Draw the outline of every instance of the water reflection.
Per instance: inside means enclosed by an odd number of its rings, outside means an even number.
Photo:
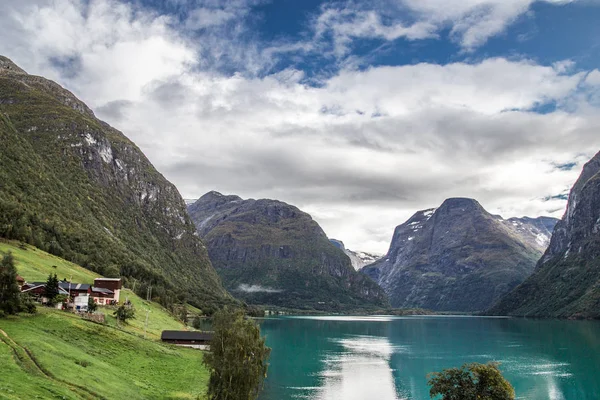
[[[600,381],[596,378],[600,367],[600,322],[549,321],[505,319],[433,317],[338,317],[288,318],[264,320],[261,330],[267,335],[267,344],[273,348],[266,388],[260,400],[303,399],[333,400],[340,399],[374,399],[378,400],[399,399],[420,400],[430,398],[426,377],[428,373],[472,362],[500,361],[502,372],[515,387],[518,399],[537,400],[600,400]]]
[[[330,352],[324,359],[325,369],[321,374],[323,381],[323,386],[317,390],[314,398],[321,400],[361,400],[368,399],[389,400],[399,400],[389,362],[390,357],[395,352],[408,351],[400,347],[394,348],[386,337],[355,336],[342,339],[334,340],[339,347],[339,351]]]

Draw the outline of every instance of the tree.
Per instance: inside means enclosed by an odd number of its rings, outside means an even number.
[[[16,279],[17,275],[16,268],[14,264],[14,259],[11,253],[6,254],[0,263],[0,310],[5,314],[15,314],[20,311],[21,304],[20,299],[20,290]]]
[[[87,309],[88,313],[92,313],[96,311],[97,309],[97,305],[93,298],[92,297],[88,297],[88,305]]]
[[[459,368],[453,368],[434,373],[428,375],[428,383],[431,387],[430,392],[431,399],[441,394],[443,400],[515,400],[515,394],[514,390],[510,383],[504,378],[498,368],[499,363],[493,362],[485,364],[476,363],[466,364]]]
[[[121,322],[126,323],[126,321],[135,317],[135,311],[133,307],[133,306],[120,305],[117,309],[113,314],[117,319],[117,321]]]
[[[47,279],[44,289],[44,295],[48,300],[48,305],[55,305],[55,300],[59,293],[58,287],[59,283],[56,273],[55,275],[50,274]]]
[[[245,319],[242,310],[230,310],[226,308],[214,314],[213,321],[214,336],[210,344],[210,352],[205,355],[203,362],[211,371],[208,390],[208,396],[210,400],[253,400],[257,398],[267,374],[267,362],[271,350],[265,344],[265,339],[260,336],[260,329],[254,321]]]

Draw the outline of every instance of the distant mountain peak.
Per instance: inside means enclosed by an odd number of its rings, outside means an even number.
[[[512,219],[507,221],[488,213],[476,200],[468,198],[449,198],[439,208],[419,211],[404,223],[396,227],[388,253],[373,264],[365,266],[361,271],[379,283],[390,297],[393,307],[419,307],[448,311],[474,311],[483,310],[522,281],[530,274],[548,242],[550,233],[543,221]]]
[[[382,257],[382,255],[368,252],[360,251],[354,251],[346,248],[343,242],[339,240],[335,239],[330,239],[330,242],[343,251],[350,258],[353,268],[358,271],[367,265],[369,265],[375,262]]]

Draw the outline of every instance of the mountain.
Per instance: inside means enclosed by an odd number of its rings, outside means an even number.
[[[209,192],[187,208],[197,227],[197,231],[207,245],[211,261],[221,276],[226,287],[235,295],[250,303],[273,305],[301,309],[340,310],[362,307],[378,307],[387,305],[386,297],[382,290],[368,278],[356,272],[344,252],[331,243],[319,225],[306,213],[291,205],[275,200],[244,200],[237,196],[226,196],[216,192]]]
[[[571,190],[566,211],[561,221],[557,224],[548,249],[538,263],[534,273],[522,284],[506,296],[487,313],[497,315],[574,318],[600,318],[600,152],[585,165],[581,175]]]
[[[445,201],[439,208],[419,211],[406,222],[396,228],[388,253],[374,264],[364,267],[361,271],[379,283],[389,296],[392,306],[406,308],[418,307],[439,311],[453,311],[470,312],[484,310],[523,281],[533,270],[550,236],[551,219],[505,219],[490,214],[475,200],[463,198],[453,198]]]
[[[342,241],[335,239],[330,239],[330,242],[343,251],[350,258],[352,265],[357,272],[365,266],[373,263],[378,260],[382,256],[373,253],[354,251],[347,249]]]
[[[28,74],[5,57],[0,57],[0,202],[0,237],[24,241],[106,276],[124,276],[126,284],[145,296],[147,288],[152,287],[153,297],[165,304],[186,299],[197,306],[233,301],[224,289],[210,261],[205,247],[195,233],[195,228],[186,211],[186,206],[177,189],[156,170],[136,145],[120,132],[96,118],[91,110],[71,93],[52,81]]]

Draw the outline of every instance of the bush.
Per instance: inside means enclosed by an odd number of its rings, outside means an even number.
[[[23,311],[30,314],[34,314],[37,312],[37,308],[34,299],[27,293],[21,293],[21,311]]]
[[[515,400],[515,394],[514,390],[510,383],[504,378],[498,368],[499,363],[491,362],[487,364],[482,364],[476,363],[466,364],[459,368],[453,368],[438,372],[428,375],[428,384],[431,386],[430,393],[431,398],[441,395],[443,400]]]

